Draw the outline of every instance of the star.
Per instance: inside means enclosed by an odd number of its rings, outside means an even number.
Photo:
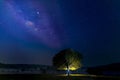
[[[33,27],[34,25],[35,24],[31,21],[27,21],[26,20],[25,25],[29,27]]]
[[[18,10],[18,13],[22,13],[22,11],[20,10]]]
[[[40,13],[38,10],[37,12],[38,16]]]
[[[38,31],[38,28],[33,29],[36,31]]]

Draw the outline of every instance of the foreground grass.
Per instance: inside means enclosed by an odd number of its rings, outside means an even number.
[[[44,74],[4,74],[0,75],[0,80],[120,80],[120,77],[100,77],[98,76],[99,77],[95,76],[97,77],[91,76],[69,76],[71,77],[61,76],[52,75]]]

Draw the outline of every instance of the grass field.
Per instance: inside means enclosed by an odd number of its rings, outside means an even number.
[[[75,75],[71,75],[70,77],[59,75],[51,75],[43,74],[45,75],[41,74],[43,75],[37,74],[4,74],[0,75],[0,80],[120,80],[120,77],[112,77],[98,76],[88,76],[80,75],[79,77],[78,73],[75,77]]]

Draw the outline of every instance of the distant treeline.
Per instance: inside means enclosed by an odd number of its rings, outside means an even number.
[[[52,66],[45,65],[33,64],[6,64],[0,63],[0,68],[5,68],[9,69],[7,68],[16,69],[31,69],[29,68],[33,69],[34,67],[34,69],[37,68],[52,68]]]
[[[120,63],[112,63],[114,64],[110,64],[101,66],[93,67],[89,67],[87,70],[88,73],[91,74],[104,75],[109,75],[120,76]]]

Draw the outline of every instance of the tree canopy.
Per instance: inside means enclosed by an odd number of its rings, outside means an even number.
[[[78,52],[70,48],[66,49],[65,49],[61,51],[53,57],[53,65],[59,70],[69,70],[67,69],[71,70],[75,70],[81,67],[82,65],[81,61],[82,59],[82,55]]]

